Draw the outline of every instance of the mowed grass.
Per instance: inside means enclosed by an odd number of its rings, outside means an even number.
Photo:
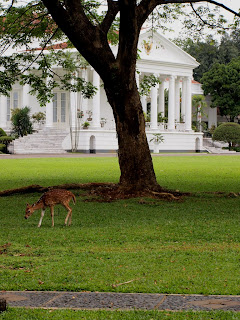
[[[24,219],[25,206],[27,202],[33,203],[39,198],[40,194],[17,195],[0,198],[0,217],[1,221],[0,236],[0,268],[1,290],[52,290],[133,292],[195,294],[220,294],[235,295],[240,294],[239,278],[240,258],[239,250],[240,228],[240,197],[227,197],[228,192],[239,192],[240,164],[240,156],[187,156],[169,157],[154,157],[154,165],[159,183],[165,187],[194,193],[180,202],[171,202],[147,199],[139,203],[139,199],[134,199],[109,203],[85,202],[79,191],[74,191],[77,197],[77,202],[73,209],[73,226],[63,227],[66,211],[61,207],[56,207],[55,227],[51,228],[50,214],[46,212],[41,228],[37,228],[40,214],[36,212],[28,221]],[[117,158],[90,158],[68,159],[64,158],[9,160],[1,160],[1,190],[35,184],[47,186],[64,183],[109,182],[117,182],[119,178]],[[221,190],[227,194],[209,193]]]
[[[108,311],[102,310],[98,311],[82,310],[39,310],[15,308],[11,308],[6,312],[0,314],[0,319],[3,320],[47,320],[45,319],[52,320],[100,320],[148,320],[184,320],[188,319],[193,320],[207,320],[211,319],[218,320],[235,320],[240,319],[240,314],[233,312],[216,311],[208,312],[194,312],[190,311],[186,312],[172,312],[168,311],[164,312],[160,311],[140,311],[136,310],[132,311]]]

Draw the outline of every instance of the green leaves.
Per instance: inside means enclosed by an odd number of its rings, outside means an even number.
[[[148,75],[150,76],[144,75],[144,76],[140,84],[140,86],[139,91],[140,95],[149,95],[151,88],[151,87],[155,87],[156,85],[161,83],[160,79],[156,76],[154,74]]]
[[[229,144],[229,149],[230,151],[231,147],[238,143],[240,143],[240,125],[236,123],[226,123],[222,124],[218,127],[215,130],[213,134],[213,140],[221,141],[225,142]]]
[[[226,65],[222,64],[216,64],[207,72],[203,75],[202,79],[204,95],[211,94],[212,98],[212,107],[219,107],[221,115],[230,115],[231,121],[240,114],[240,58],[236,58],[238,59],[233,59],[230,63]]]

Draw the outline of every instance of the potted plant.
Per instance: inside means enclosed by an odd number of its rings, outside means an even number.
[[[89,125],[90,125],[89,122],[85,121],[83,124],[83,129],[88,129]]]
[[[38,113],[34,113],[32,116],[33,122],[37,124],[39,129],[41,128],[44,123],[46,119],[46,114],[43,112],[36,112]]]

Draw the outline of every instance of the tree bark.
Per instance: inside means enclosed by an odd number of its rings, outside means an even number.
[[[141,26],[143,22],[139,17],[139,13],[136,5],[136,1],[120,1],[116,4],[109,7],[112,15],[107,15],[102,25],[96,26],[92,25],[85,15],[81,2],[74,0],[67,1],[68,5],[64,8],[58,0],[42,0],[58,25],[69,38],[76,48],[94,68],[98,73],[103,81],[108,100],[112,108],[116,124],[119,148],[118,152],[121,175],[120,180],[120,186],[127,189],[144,190],[144,189],[159,190],[160,188],[157,182],[153,167],[152,160],[145,132],[145,122],[135,77],[137,53],[137,47]],[[114,56],[107,39],[107,34],[110,24],[108,20],[112,21],[119,9],[120,13],[120,19],[119,42],[117,57]],[[150,13],[157,4],[154,0],[148,11]],[[146,12],[144,20],[148,16]]]
[[[145,121],[138,91],[136,81],[131,82],[134,86],[130,86],[127,79],[128,75],[126,75],[119,80],[117,85],[108,85],[109,82],[105,84],[105,90],[114,114],[119,147],[118,152],[119,164],[121,173],[120,180],[120,186],[129,190],[145,190],[147,189],[159,191],[160,187],[157,182],[153,166],[152,159],[149,148],[145,131]]]

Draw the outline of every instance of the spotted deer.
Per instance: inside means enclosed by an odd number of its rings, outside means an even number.
[[[54,189],[44,193],[37,202],[32,205],[27,204],[26,209],[25,215],[25,219],[27,219],[32,215],[34,211],[41,209],[41,216],[39,222],[38,227],[41,227],[42,220],[44,216],[45,210],[48,206],[50,209],[52,220],[52,227],[54,227],[54,206],[58,204],[60,204],[65,207],[68,212],[66,217],[65,220],[65,226],[68,224],[70,227],[72,220],[72,210],[68,203],[72,200],[73,200],[74,204],[76,203],[76,199],[75,195],[71,192],[67,190],[61,189]]]

